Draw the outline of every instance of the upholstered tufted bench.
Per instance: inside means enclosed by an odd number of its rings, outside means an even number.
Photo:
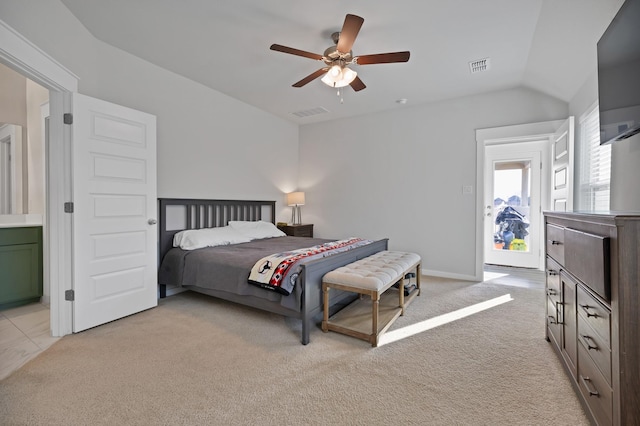
[[[324,312],[322,326],[324,332],[331,330],[369,341],[375,348],[378,344],[380,337],[400,315],[404,315],[404,308],[420,293],[421,257],[414,253],[391,251],[382,251],[324,274],[322,285],[324,304]],[[329,292],[331,288],[360,294],[361,298],[329,319]],[[399,284],[397,303],[392,301],[381,306],[382,295],[398,282]],[[404,285],[407,275],[415,270],[416,286],[405,301]],[[369,295],[371,299],[371,314],[363,315],[364,311],[362,300],[362,295]],[[371,322],[369,327],[369,316]]]

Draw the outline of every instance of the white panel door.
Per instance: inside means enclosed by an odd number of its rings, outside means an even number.
[[[573,157],[574,135],[574,118],[572,115],[564,122],[552,137],[552,164],[551,187],[550,191],[551,195],[551,204],[550,209],[554,211],[572,211],[573,207]]]
[[[73,331],[78,332],[153,307],[157,305],[157,232],[155,224],[156,208],[156,118],[152,115],[75,93],[73,99],[73,199],[74,203],[73,224],[74,288],[75,298],[73,305]]]

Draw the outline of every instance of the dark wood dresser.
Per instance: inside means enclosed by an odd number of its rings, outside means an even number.
[[[588,414],[597,425],[640,425],[640,213],[587,213],[545,212],[546,250],[546,337],[558,354]]]

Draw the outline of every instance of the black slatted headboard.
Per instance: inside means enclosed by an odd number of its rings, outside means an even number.
[[[275,201],[216,200],[193,199],[158,198],[159,226],[159,262],[163,259],[165,254],[172,248],[174,235],[178,232],[185,229],[200,229],[226,226],[229,221],[247,221],[268,220],[275,224]],[[270,218],[264,218],[265,208]]]

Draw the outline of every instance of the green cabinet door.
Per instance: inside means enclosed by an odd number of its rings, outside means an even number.
[[[0,229],[0,310],[38,301],[42,295],[43,282],[42,273],[42,227],[29,227],[27,228],[6,228]]]

